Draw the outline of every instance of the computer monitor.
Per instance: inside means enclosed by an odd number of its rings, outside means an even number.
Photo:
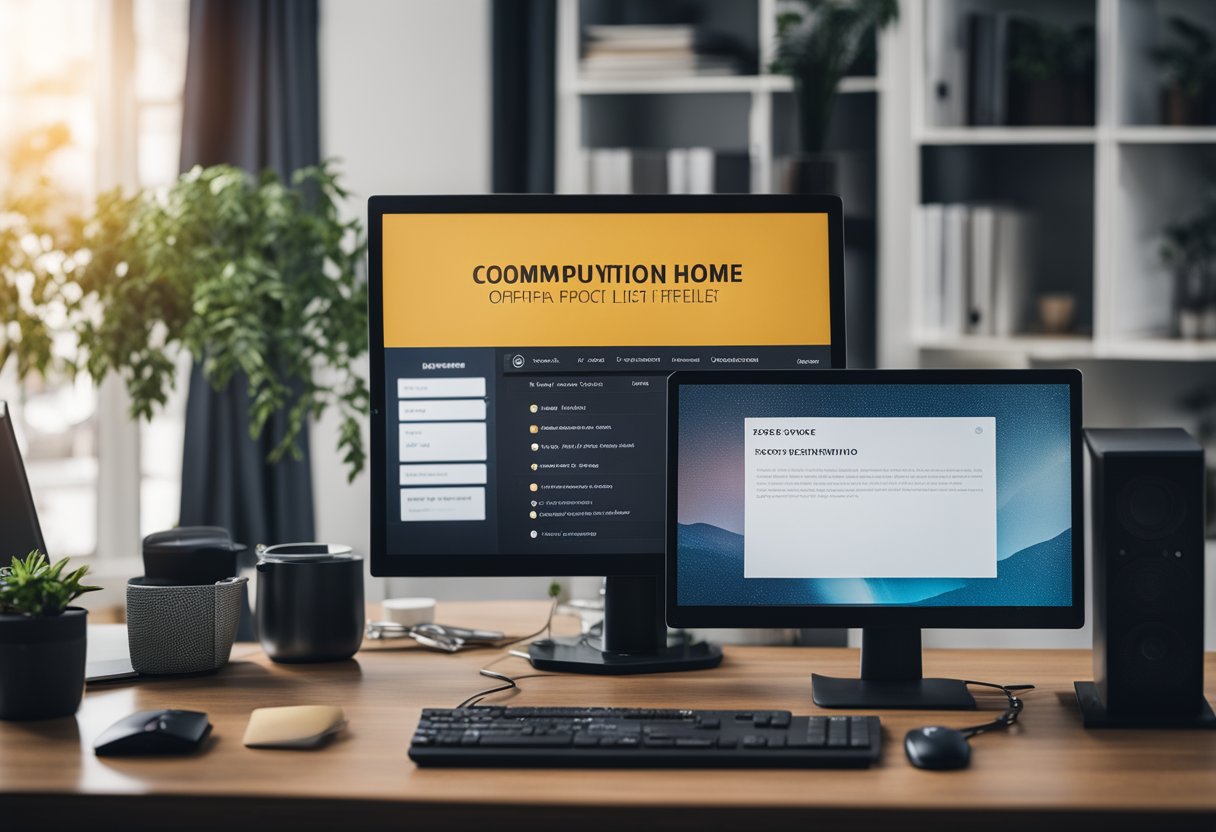
[[[40,526],[35,505],[16,438],[11,414],[5,401],[0,399],[0,540],[4,541],[6,551],[0,554],[0,567],[7,566],[11,556],[24,556],[34,549],[47,552]]]
[[[1084,623],[1080,373],[1074,370],[842,370],[820,373],[674,373],[669,381],[667,621],[678,627],[863,627],[861,679],[813,678],[813,700],[822,707],[969,708],[975,703],[962,681],[921,678],[920,628],[1078,628]]]
[[[371,561],[373,574],[385,576],[607,576],[603,642],[546,640],[530,647],[536,667],[604,673],[628,673],[711,666],[720,660],[720,651],[708,645],[668,647],[662,607],[665,496],[666,376],[675,369],[713,367],[807,370],[844,366],[843,241],[840,200],[830,196],[500,196],[459,197],[375,196],[369,200],[371,415]]]

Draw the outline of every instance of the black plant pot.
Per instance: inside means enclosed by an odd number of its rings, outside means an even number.
[[[72,715],[78,709],[84,690],[87,630],[87,610],[70,607],[58,616],[29,616],[0,613],[0,719],[9,720],[47,719]]]

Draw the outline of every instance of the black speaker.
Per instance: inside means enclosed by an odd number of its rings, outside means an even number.
[[[1086,725],[1150,725],[1204,723],[1212,715],[1203,695],[1205,472],[1203,448],[1182,429],[1087,430],[1093,559],[1094,648],[1093,653],[1094,682],[1076,684]]]

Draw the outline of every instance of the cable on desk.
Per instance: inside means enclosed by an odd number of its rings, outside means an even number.
[[[492,670],[495,665],[512,657],[528,659],[528,655],[522,652],[508,649],[506,653],[479,669],[479,675],[505,682],[501,685],[480,691],[468,697],[455,707],[460,708],[473,707],[486,697],[492,694],[519,688],[518,681],[523,679],[551,675],[544,673],[530,674],[514,677]],[[557,598],[553,597],[545,624],[535,632],[503,643],[500,647],[509,648],[524,641],[529,641],[542,635],[547,638],[551,636],[551,626],[557,607]]]

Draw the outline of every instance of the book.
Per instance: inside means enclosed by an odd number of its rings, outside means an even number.
[[[944,206],[940,204],[926,204],[920,206],[919,212],[923,250],[922,325],[927,333],[938,335],[943,331],[943,252]]]
[[[692,25],[677,24],[673,25],[593,25],[583,28],[586,39],[580,63],[580,72],[584,78],[607,80],[734,75],[741,71],[739,56],[730,48],[730,43]]]
[[[657,150],[633,150],[632,155],[631,184],[630,192],[636,194],[663,194],[668,192],[667,173],[668,173],[667,156],[665,152]]]
[[[1005,101],[1006,95],[1006,46],[1009,14],[996,12],[974,12],[967,16],[967,64],[969,80],[967,100],[967,124],[975,126],[991,126],[1004,125],[1007,121]]]
[[[968,277],[968,300],[967,333],[983,335],[994,335],[993,314],[995,274],[997,209],[991,206],[977,205],[970,208],[970,238],[969,245],[970,267]]]
[[[1028,307],[1031,290],[1034,221],[1030,214],[1011,208],[996,211],[995,220],[993,335],[1007,337],[1026,331],[1030,314]]]
[[[970,260],[970,213],[967,205],[951,204],[944,208],[943,231],[942,332],[946,335],[962,335],[966,330],[966,322],[968,315],[968,292]]]
[[[669,194],[684,194],[689,193],[688,184],[688,150],[684,148],[673,148],[667,151],[667,186]]]
[[[688,194],[709,194],[714,192],[714,174],[715,170],[714,153],[712,149],[704,147],[688,148],[687,154],[688,162]]]
[[[632,151],[624,148],[595,148],[587,151],[588,160],[587,192],[593,194],[626,194],[631,192],[633,187],[633,166]]]
[[[926,27],[925,68],[929,91],[927,106],[931,124],[943,126],[960,126],[966,124],[968,87],[967,41],[968,31],[966,18],[944,4],[929,4],[930,14]]]

